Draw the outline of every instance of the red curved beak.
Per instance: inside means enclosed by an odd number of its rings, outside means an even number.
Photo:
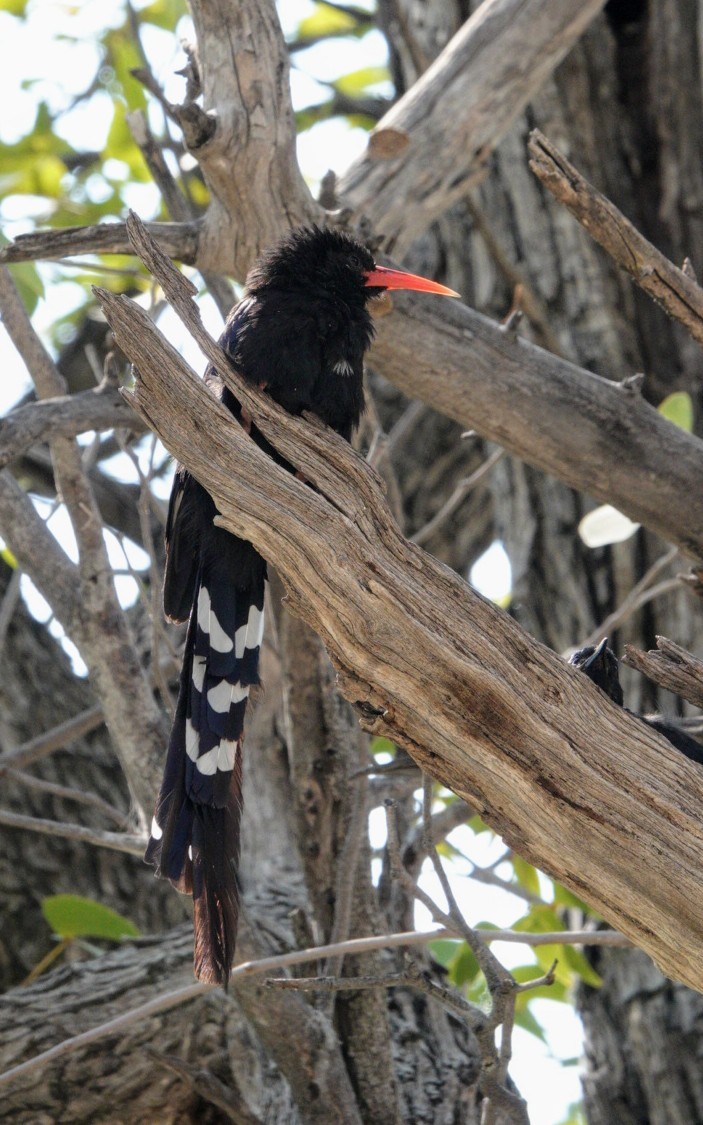
[[[402,271],[375,265],[375,268],[365,273],[364,287],[374,287],[386,289],[400,289],[420,291],[453,297],[460,297],[458,293],[443,285],[423,277]]]

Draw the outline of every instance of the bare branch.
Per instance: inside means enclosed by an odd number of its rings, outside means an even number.
[[[603,638],[608,636],[635,612],[654,597],[670,589],[683,588],[678,577],[653,587],[654,580],[679,556],[679,549],[675,547],[665,552],[651,565],[643,576],[630,591],[615,611],[606,618],[581,644],[586,645],[596,644]]]
[[[482,175],[489,155],[513,122],[603,6],[605,0],[539,0],[525,5],[524,0],[485,0],[430,67],[382,119],[371,134],[367,152],[350,167],[337,186],[342,205],[369,219],[374,229],[385,236],[388,250],[399,255],[453,202],[465,195],[475,177]]]
[[[674,692],[698,707],[703,709],[703,662],[672,641],[659,635],[656,639],[657,649],[644,654],[630,645],[626,645],[622,659],[624,663],[637,669],[658,685]]]
[[[703,346],[703,291],[689,275],[674,265],[634,227],[632,223],[601,193],[589,183],[554,145],[537,129],[531,133],[528,146],[531,156],[530,167],[558,201],[565,205],[591,235],[632,278],[650,296],[672,317],[681,323],[699,344]]]
[[[58,725],[51,730],[24,743],[19,747],[0,756],[0,776],[3,770],[10,768],[22,768],[66,746],[101,726],[105,720],[101,705],[95,705],[76,716]],[[0,526],[2,526],[2,518],[0,513]]]
[[[144,672],[116,592],[104,537],[102,518],[77,445],[69,439],[57,436],[50,444],[57,487],[70,516],[79,549],[80,590],[73,623],[75,640],[88,666],[105,712],[105,717],[139,815],[145,819],[158,784],[160,758],[166,731]],[[0,306],[5,326],[33,378],[40,398],[48,398],[64,392],[64,381],[33,328],[5,265],[0,268]],[[53,608],[52,582],[42,592]],[[34,578],[37,564],[33,562],[24,568]],[[8,540],[14,547],[14,530]]]
[[[114,807],[97,794],[58,784],[19,770],[9,769],[3,765],[0,758],[0,776],[5,775],[29,789],[45,793],[58,798],[95,808],[121,827],[125,827],[128,818],[126,813]]]
[[[619,385],[576,366],[510,333],[503,332],[494,322],[457,302],[420,303],[416,298],[396,297],[396,314],[380,318],[370,360],[374,367],[411,398],[420,400],[574,488],[613,506],[694,556],[703,556],[703,442],[665,419],[639,395],[632,395]]]
[[[64,823],[15,813],[9,810],[0,808],[0,823],[8,827],[32,831],[45,835],[93,844],[93,845],[141,857],[147,841],[146,836],[123,833],[118,833],[90,828],[83,825]]]
[[[92,430],[98,431],[115,428],[128,428],[136,432],[142,432],[145,428],[142,420],[137,417],[116,389],[110,386],[71,395],[63,395],[18,407],[0,420],[0,469],[35,444],[57,436],[70,437]]]
[[[106,223],[92,226],[77,227],[33,232],[19,236],[11,243],[0,249],[0,262],[8,263],[40,259],[58,260],[78,255],[99,253],[130,254],[131,250],[124,223]],[[187,223],[148,223],[151,234],[170,256],[186,264],[195,264],[201,221]]]
[[[431,520],[430,520],[411,537],[411,541],[422,547],[451,517],[471,491],[487,476],[495,465],[505,454],[505,450],[499,449],[492,452],[470,476],[459,481],[454,491]]]

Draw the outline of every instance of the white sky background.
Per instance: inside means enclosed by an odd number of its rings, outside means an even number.
[[[37,101],[44,98],[54,110],[68,110],[73,99],[85,90],[95,73],[99,55],[92,38],[108,24],[119,25],[124,20],[119,0],[81,0],[71,5],[55,0],[32,0],[26,24],[0,11],[0,39],[3,61],[0,74],[0,136],[4,144],[15,141],[32,129]],[[532,1125],[553,1125],[564,1118],[568,1104],[580,1098],[578,1067],[562,1067],[557,1060],[577,1057],[583,1048],[580,1024],[574,1013],[561,1003],[539,1000],[533,1003],[533,1012],[548,1033],[548,1048],[520,1029],[514,1030],[512,1074],[530,1107]],[[291,81],[295,108],[301,108],[317,99],[324,89],[319,83],[355,69],[385,64],[388,56],[382,34],[373,31],[362,40],[349,39],[333,44],[320,44],[296,55]],[[319,124],[298,139],[298,153],[305,176],[314,185],[331,166],[339,175],[366,146],[366,132],[338,121]],[[471,865],[454,862],[450,880],[470,923],[486,920],[505,928],[524,913],[524,904],[513,896],[465,882]],[[77,148],[100,150],[104,146],[111,117],[111,104],[106,93],[63,114],[56,130]],[[175,36],[147,27],[143,40],[156,75],[170,100],[179,101],[183,94],[183,79],[174,74],[186,61],[178,45],[180,37],[193,38],[187,21],[183,21]],[[54,265],[41,266],[47,290],[33,320],[41,332],[78,303],[77,287]],[[0,326],[0,413],[4,413],[30,385],[23,364]],[[42,201],[16,197],[0,202],[0,220],[8,239],[31,228],[35,221],[51,223]],[[498,544],[478,562],[471,579],[487,596],[498,597],[510,587],[509,563]],[[451,839],[481,867],[493,861],[503,847],[500,841],[459,828]],[[158,195],[152,184],[131,185],[125,192],[126,203],[148,220],[155,213]],[[160,323],[193,366],[201,372],[205,363],[196,347],[183,334],[178,318],[166,315]],[[279,10],[285,31],[290,31],[313,9],[308,0],[281,0]],[[59,510],[52,516],[52,528],[70,553],[72,536],[65,515]],[[523,947],[495,947],[508,966],[530,961]],[[207,327],[217,335],[221,326],[212,302],[206,300],[202,306]],[[372,844],[379,847],[385,836],[381,812],[371,818]],[[28,598],[36,615],[46,621],[49,615],[48,605],[36,593]],[[114,564],[124,568],[124,554],[113,535],[108,540]],[[143,552],[128,547],[130,565],[144,566]],[[422,885],[443,902],[433,876],[427,874]],[[416,920],[420,928],[431,925],[423,906],[418,908]],[[21,83],[37,77],[39,85],[23,90]],[[65,33],[81,38],[79,43],[59,39]],[[127,585],[121,591],[127,597],[130,578],[120,580]],[[48,514],[50,505],[42,504],[42,514]]]

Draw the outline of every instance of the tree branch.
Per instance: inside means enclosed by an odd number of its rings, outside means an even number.
[[[666,637],[658,636],[656,640],[657,649],[642,653],[630,645],[626,645],[622,659],[624,664],[634,667],[660,686],[677,694],[699,708],[703,708],[703,662]]]
[[[102,387],[75,394],[46,399],[19,407],[0,419],[0,469],[4,467],[35,444],[56,436],[73,437],[90,430],[98,431],[124,427],[141,433],[144,428],[142,420],[137,417],[114,387]]]
[[[636,229],[614,204],[588,182],[548,138],[538,130],[533,130],[528,143],[531,169],[555,198],[567,208],[622,269],[626,270],[637,284],[672,317],[681,323],[698,343],[703,346],[703,291],[690,276],[674,265]]]
[[[647,950],[668,973],[703,988],[703,927],[697,907],[703,887],[703,831],[699,820],[703,788],[700,771],[651,730],[610,703],[587,679],[524,634],[517,624],[430,556],[403,540],[391,518],[375,474],[343,441],[314,420],[294,419],[234,374],[220,349],[198,329],[197,339],[267,438],[318,487],[315,492],[271,462],[154,328],[145,313],[126,298],[96,291],[120,344],[140,372],[133,403],[170,449],[212,493],[227,529],[250,540],[265,557],[276,561],[289,592],[289,605],[321,634],[337,667],[343,692],[363,707],[362,725],[405,746],[426,770],[465,798],[523,856],[573,889]],[[182,289],[177,304],[193,324],[197,311]],[[176,270],[161,283],[176,289]]]
[[[387,249],[399,256],[449,206],[464,195],[477,177],[483,174],[488,157],[513,122],[605,4],[599,0],[484,0],[431,66],[383,118],[371,134],[366,153],[354,163],[341,179],[337,191],[341,203],[369,220],[376,231],[385,236]]]
[[[58,260],[85,254],[130,254],[131,250],[124,223],[106,223],[97,225],[31,232],[17,237],[12,243],[0,248],[0,262],[10,263],[38,259]],[[186,264],[195,264],[202,221],[187,223],[148,223],[149,231],[168,255]]]
[[[526,461],[598,500],[609,503],[692,555],[703,556],[703,442],[671,423],[628,387],[598,376],[541,349],[458,302],[421,303],[417,298],[395,298],[397,314],[380,318],[370,360],[374,367],[411,398],[419,399]]]

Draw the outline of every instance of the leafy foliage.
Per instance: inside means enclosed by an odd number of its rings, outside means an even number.
[[[139,931],[131,921],[99,902],[76,895],[68,894],[61,894],[43,898],[41,905],[42,912],[53,932],[63,939],[68,938],[99,938],[111,940],[139,936]]]

